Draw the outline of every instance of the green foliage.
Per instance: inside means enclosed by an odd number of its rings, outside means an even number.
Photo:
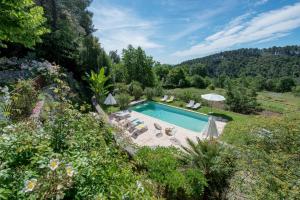
[[[227,86],[226,93],[226,100],[225,102],[228,109],[235,112],[243,113],[248,114],[246,113],[251,113],[257,110],[258,105],[256,97],[257,96],[256,92],[252,89],[249,89],[242,86],[239,86],[230,84]]]
[[[207,86],[205,81],[202,77],[198,75],[195,75],[191,77],[191,86],[193,86],[199,88],[206,88]]]
[[[185,169],[181,168],[181,164],[179,160],[174,156],[181,153],[176,150],[177,149],[158,147],[152,151],[149,147],[144,147],[138,151],[135,159],[140,170],[146,170],[149,177],[150,178],[158,183],[158,191],[162,192],[162,190],[166,190],[164,192],[168,199],[180,198],[183,199],[191,199],[195,198],[199,199],[203,194],[204,188],[206,185],[206,181],[201,171],[197,170],[193,168]]]
[[[0,24],[0,46],[6,46],[1,42],[8,42],[21,44],[25,46],[30,48],[36,45],[37,42],[41,42],[41,36],[50,31],[43,26],[46,20],[43,15],[44,13],[43,8],[39,6],[36,6],[34,0],[2,0],[0,3],[0,14],[1,12],[0,19],[1,23]]]
[[[276,86],[276,90],[279,92],[290,92],[295,85],[295,81],[292,78],[288,77],[282,77],[284,78],[280,78],[279,81]]]
[[[88,78],[91,90],[95,93],[94,94],[97,98],[100,104],[102,101],[108,93],[108,89],[110,86],[111,85],[106,85],[106,83],[109,79],[109,77],[106,77],[105,74],[104,68],[102,67],[99,72],[98,74],[93,71],[92,70],[90,75],[88,75]]]
[[[298,172],[299,160],[297,155],[299,152],[299,142],[300,122],[299,115],[288,115],[284,117],[257,117],[252,120],[248,120],[243,123],[237,123],[231,124],[224,134],[224,140],[230,143],[238,152],[239,158],[236,162],[236,171],[230,182],[230,188],[227,197],[231,199],[235,199],[241,196],[247,199],[296,199],[299,195],[299,189],[300,185],[297,182],[300,177]]]
[[[295,86],[292,91],[295,96],[300,96],[300,86]]]
[[[201,141],[198,137],[196,142],[191,141],[193,140],[187,139],[188,147],[183,147],[186,153],[182,157],[183,161],[187,164],[197,168],[201,170],[205,176],[207,180],[208,186],[206,189],[209,196],[220,199],[226,188],[228,183],[228,179],[229,179],[234,169],[234,153],[229,154],[225,150],[227,149],[220,144],[216,141]]]
[[[186,61],[177,66],[177,67],[189,65],[192,69],[194,65],[198,65],[203,67],[208,76],[213,77],[218,77],[224,75],[231,77],[250,76],[254,77],[259,76],[267,78],[278,78],[286,76],[293,77],[299,77],[300,71],[299,64],[300,60],[298,52],[299,52],[299,46],[288,46],[284,47],[275,47],[264,49],[259,49],[255,48],[249,49],[240,49],[231,51],[227,51],[215,54],[205,57]],[[194,73],[190,74],[193,75]]]
[[[119,83],[121,82],[125,84],[127,81],[128,76],[127,71],[127,70],[124,65],[123,63],[119,63],[117,64],[113,64],[112,67],[112,77],[114,81]]]
[[[155,95],[155,90],[152,88],[147,87],[146,89],[145,87],[144,93],[148,100],[152,100],[152,99]]]
[[[78,73],[90,72],[92,70],[98,72],[100,71],[101,67],[107,67],[111,66],[110,61],[105,52],[100,46],[100,44],[97,38],[91,35],[84,37],[82,44],[80,44],[79,51],[79,58],[78,62],[82,67],[78,69]]]
[[[121,60],[119,54],[118,56],[117,50],[115,51],[110,51],[109,54],[110,59],[111,57],[112,62],[116,64],[120,63]]]
[[[212,84],[210,84],[210,86],[209,84],[207,88],[210,90],[215,90],[215,86]]]
[[[141,85],[140,83],[136,81],[132,81],[129,86],[129,90],[131,95],[134,96],[135,100],[139,99],[143,94],[143,90]]]
[[[161,82],[159,80],[158,82],[157,80],[156,85],[154,89],[156,97],[157,96],[162,96],[164,94],[164,90]]]
[[[20,80],[16,85],[14,91],[11,95],[11,115],[10,115],[13,120],[20,120],[29,116],[31,113],[37,100],[38,94],[36,89],[34,86],[34,81],[32,80]]]
[[[126,83],[130,83],[132,81],[137,81],[141,83],[143,87],[147,87],[146,86],[150,87],[154,85],[154,81],[155,79],[154,74],[152,70],[154,63],[153,59],[145,54],[144,50],[142,50],[140,46],[136,49],[130,45],[129,44],[128,48],[123,50],[123,57],[122,59],[124,63],[124,66],[127,71]]]
[[[186,86],[186,80],[184,71],[180,68],[172,68],[169,72],[167,77],[166,80],[166,86],[174,88],[179,86],[182,87]]]
[[[115,89],[118,94],[127,93],[129,92],[129,90],[128,86],[124,83],[117,83],[113,86],[115,86]]]
[[[153,69],[155,73],[159,80],[161,80],[163,83],[166,79],[168,74],[170,69],[171,69],[171,66],[167,65],[164,65],[159,64],[155,65]]]
[[[0,197],[6,199],[101,199],[120,199],[124,198],[135,199],[151,199],[151,194],[142,177],[134,173],[133,166],[128,160],[126,156],[120,152],[113,142],[110,128],[103,126],[103,122],[96,120],[94,116],[90,114],[82,114],[68,106],[57,103],[48,114],[50,117],[42,124],[38,125],[31,121],[23,122],[8,126],[0,130],[0,159],[1,163],[0,174]],[[59,131],[63,133],[63,139],[65,144],[62,152],[56,151],[52,144],[53,140],[53,132]],[[28,190],[25,183],[36,179],[36,184],[32,191]],[[52,168],[49,164],[54,161],[58,163],[57,167]],[[57,125],[56,122],[63,122],[63,125]]]
[[[117,98],[117,102],[120,107],[121,110],[122,108],[122,110],[127,108],[131,100],[129,95],[126,93],[122,93],[120,94],[115,98]]]

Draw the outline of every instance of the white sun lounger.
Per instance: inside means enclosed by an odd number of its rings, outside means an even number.
[[[197,108],[201,107],[201,103],[197,103],[191,108],[194,109],[199,109]]]
[[[171,96],[170,99],[166,100],[166,102],[172,102],[174,100],[174,96]]]
[[[160,100],[164,102],[165,101],[169,98],[168,97],[167,95],[163,95],[165,96]]]
[[[190,102],[185,106],[188,108],[190,108],[194,106],[195,102],[194,100],[190,100]]]
[[[115,113],[114,115],[117,120],[125,119],[126,118],[130,117],[130,113],[127,109],[126,111],[120,111]]]

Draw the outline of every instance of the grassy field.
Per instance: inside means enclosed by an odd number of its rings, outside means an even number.
[[[258,102],[259,102],[262,109],[269,111],[276,112],[284,114],[285,113],[300,111],[300,97],[296,97],[291,93],[281,93],[269,92],[265,91],[263,92],[258,92],[258,97],[257,95]],[[223,89],[218,88],[215,90],[202,89],[194,88],[187,88],[189,89],[183,88],[177,88],[175,89],[167,90],[167,93],[181,94],[185,92],[184,91],[188,90],[197,98],[199,98],[203,94],[212,93],[216,93],[221,95],[225,95],[225,90]]]

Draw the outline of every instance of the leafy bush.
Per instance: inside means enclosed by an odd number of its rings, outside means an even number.
[[[158,82],[154,89],[156,97],[157,96],[162,96],[164,93],[163,87],[161,82]]]
[[[229,110],[236,112],[244,113],[246,114],[251,113],[257,110],[258,106],[257,100],[256,97],[257,95],[255,91],[241,86],[233,86],[229,84],[226,90],[226,105]]]
[[[129,85],[129,89],[132,96],[134,96],[135,100],[139,99],[143,94],[143,90],[140,83],[136,81],[134,81]]]
[[[112,199],[151,199],[151,193],[147,186],[150,183],[146,183],[141,176],[134,174],[132,165],[124,154],[120,152],[113,141],[111,133],[108,127],[104,126],[102,122],[95,119],[94,115],[90,114],[82,114],[77,111],[67,107],[62,108],[59,104],[51,110],[50,117],[42,124],[38,125],[32,121],[23,122],[8,126],[0,130],[0,158],[1,162],[0,175],[0,197],[6,199]],[[60,131],[64,144],[61,152],[56,150],[53,144],[53,132]],[[55,125],[59,121],[64,122],[63,125]],[[56,113],[58,113],[65,113],[62,115]]]
[[[283,79],[282,77],[276,85],[276,91],[281,92],[290,92],[295,85],[296,85],[294,80],[292,79],[294,78],[287,77],[283,77]]]
[[[145,88],[144,93],[148,100],[152,100],[152,99],[155,95],[155,90],[152,88]]]
[[[202,89],[207,87],[205,80],[200,76],[199,75],[195,75],[191,77],[191,85],[198,88],[202,88]]]
[[[135,158],[138,166],[140,170],[146,170],[149,178],[150,178],[158,183],[158,192],[164,190],[165,195],[168,199],[179,198],[179,199],[200,198],[203,194],[204,187],[206,186],[206,181],[201,171],[193,168],[185,169],[181,168],[181,164],[179,160],[174,156],[181,153],[178,150],[170,148],[158,147],[153,150],[147,147],[145,147],[139,150]]]
[[[27,117],[31,114],[32,110],[33,109],[38,97],[38,94],[34,86],[34,81],[32,80],[21,80],[16,84],[14,92],[11,95],[11,101],[12,99],[11,105],[12,109],[11,116],[13,120],[19,120]]]
[[[128,93],[128,86],[126,84],[122,83],[116,83],[115,86],[116,91],[118,94],[127,93]]]
[[[215,86],[212,84],[210,84],[207,88],[210,90],[215,90]]]
[[[117,103],[119,104],[120,108],[120,109],[124,109],[127,108],[130,102],[130,96],[128,94],[124,93],[123,94],[119,94],[116,98],[117,98]]]
[[[230,150],[230,155],[226,148],[219,143],[215,141],[202,141],[198,138],[197,143],[189,139],[187,141],[189,145],[188,147],[183,147],[186,153],[182,156],[182,160],[187,164],[195,167],[202,171],[207,181],[206,194],[213,199],[221,199],[222,195],[227,187],[228,185],[228,181],[233,172],[234,168],[234,161],[235,159],[234,154]]]

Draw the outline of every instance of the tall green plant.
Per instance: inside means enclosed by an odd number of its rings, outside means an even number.
[[[227,180],[230,176],[233,170],[234,165],[233,164],[233,156],[226,153],[226,149],[219,143],[215,141],[202,141],[197,137],[197,143],[187,138],[188,147],[183,146],[182,148],[185,150],[185,154],[182,156],[182,160],[190,167],[197,168],[201,170],[205,176],[207,180],[208,186],[206,189],[206,195],[214,197],[219,199],[227,186]]]
[[[108,88],[112,85],[106,85],[106,83],[109,79],[109,77],[107,76],[105,76],[105,71],[103,67],[102,67],[99,72],[100,73],[96,73],[93,71],[92,70],[90,75],[88,75],[89,84],[91,89],[94,93],[96,97],[99,102],[102,102],[103,98],[108,94]]]

